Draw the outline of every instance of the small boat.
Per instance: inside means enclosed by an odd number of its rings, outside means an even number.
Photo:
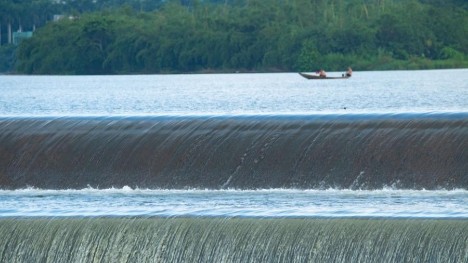
[[[305,73],[299,73],[301,76],[307,79],[324,79],[322,80],[329,79],[347,79],[351,77],[349,77],[344,75],[340,77],[322,77],[318,75],[311,74]]]

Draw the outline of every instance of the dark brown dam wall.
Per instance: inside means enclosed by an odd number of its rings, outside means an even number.
[[[268,188],[297,188],[301,189],[322,188],[376,189],[384,187],[411,189],[468,189],[468,114],[399,114],[395,115],[375,114],[356,114],[350,115],[212,116],[178,116],[126,117],[0,118],[0,189],[13,189],[32,187],[54,189],[77,189],[86,187],[105,188],[126,186],[144,188],[230,188],[245,189]]]

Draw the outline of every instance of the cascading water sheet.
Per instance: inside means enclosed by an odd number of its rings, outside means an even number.
[[[0,76],[0,236],[0,262],[369,262],[468,262],[468,79],[468,70],[371,72],[357,72],[347,81],[308,81],[293,73],[269,74],[137,75],[133,76]]]

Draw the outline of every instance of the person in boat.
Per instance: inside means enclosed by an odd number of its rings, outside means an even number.
[[[346,72],[346,77],[351,77],[352,75],[352,68],[350,67],[349,66]]]
[[[317,72],[319,76],[319,77],[324,78],[326,78],[326,72],[322,69],[321,69]]]

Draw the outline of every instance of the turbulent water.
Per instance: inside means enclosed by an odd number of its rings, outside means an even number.
[[[0,198],[2,202],[0,213],[4,217],[20,217],[26,215],[30,217],[68,217],[119,216],[132,217],[136,216],[147,217],[178,217],[267,218],[373,218],[468,219],[468,196],[466,190],[451,190],[424,191],[387,189],[379,190],[305,190],[283,189],[253,190],[168,190],[132,189],[128,187],[120,189],[109,189],[101,190],[89,188],[80,190],[44,190],[32,189],[0,191]]]
[[[55,219],[27,219],[0,219],[0,233],[3,237],[0,241],[0,261],[9,262],[196,262],[466,262],[468,258],[466,253],[468,224],[460,220],[362,220],[324,219],[320,220],[292,219],[231,219],[213,218],[129,219],[101,218],[92,220],[86,219]]]
[[[468,70],[439,70],[433,71],[358,72],[349,80],[306,80],[295,74],[142,75],[136,76],[0,76],[0,235],[7,238],[0,239],[0,262],[357,262],[468,262]]]

